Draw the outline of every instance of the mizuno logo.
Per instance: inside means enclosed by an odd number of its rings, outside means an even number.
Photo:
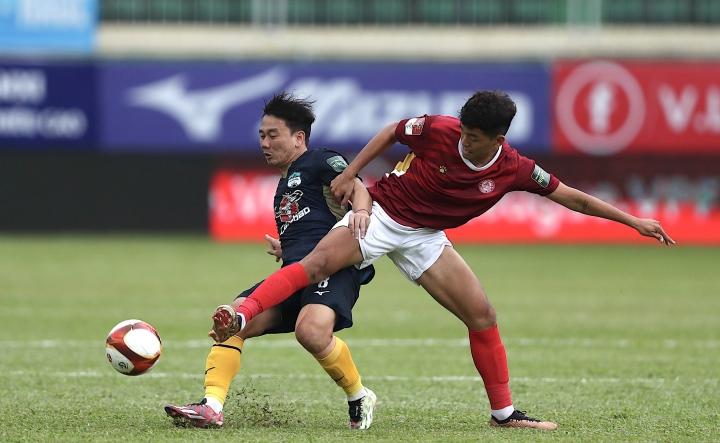
[[[271,94],[281,88],[288,76],[276,68],[251,77],[242,79],[228,84],[201,90],[188,91],[185,74],[177,74],[165,79],[133,88],[127,92],[129,104],[145,107],[166,114],[178,121],[190,139],[194,141],[209,142],[216,140],[221,134],[223,117],[226,112],[237,105]]]
[[[325,293],[331,292],[329,291],[315,291],[313,292],[321,296]]]

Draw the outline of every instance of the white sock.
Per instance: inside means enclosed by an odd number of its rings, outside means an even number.
[[[347,400],[348,402],[357,400],[363,398],[367,393],[365,388],[363,386],[359,392],[354,395],[350,396],[347,396]]]
[[[210,407],[217,413],[221,412],[223,409],[223,404],[218,400],[212,397],[205,397],[206,404]]]
[[[500,421],[507,419],[514,411],[514,409],[513,405],[510,405],[506,407],[501,409],[495,410],[491,410],[491,413],[493,417]]]

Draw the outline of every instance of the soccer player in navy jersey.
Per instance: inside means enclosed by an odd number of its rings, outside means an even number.
[[[347,345],[332,333],[352,326],[352,309],[359,295],[360,286],[369,282],[375,273],[372,267],[361,269],[347,266],[305,288],[298,288],[290,298],[257,316],[240,331],[227,335],[209,332],[215,342],[206,360],[205,383],[205,396],[201,402],[179,406],[165,405],[165,412],[177,421],[199,427],[221,426],[224,420],[222,410],[231,381],[240,369],[243,344],[249,338],[269,334],[295,331],[296,338],[305,349],[313,355],[332,379],[347,395],[351,429],[367,429],[371,426],[376,396],[372,391],[364,387]],[[290,265],[306,256],[346,212],[334,200],[329,189],[330,182],[348,165],[338,152],[324,149],[307,149],[312,124],[315,119],[310,102],[285,94],[278,94],[265,105],[259,132],[261,149],[268,164],[279,169],[282,175],[273,200],[279,240],[266,235],[270,248],[268,253],[282,259],[284,267]],[[371,199],[363,184],[356,178],[352,195],[353,211],[349,212],[350,226],[364,235],[370,213]],[[239,305],[260,283],[238,295],[234,305]]]
[[[483,380],[491,410],[490,424],[494,426],[532,428],[550,430],[557,429],[556,423],[535,419],[514,408],[509,387],[509,375],[505,349],[496,324],[496,314],[476,276],[447,239],[443,230],[459,226],[487,211],[509,191],[525,191],[544,196],[574,211],[623,223],[645,236],[652,237],[667,245],[675,243],[665,232],[658,221],[634,217],[601,200],[566,185],[509,145],[505,136],[516,113],[516,105],[507,94],[497,91],[479,91],[469,98],[461,109],[459,118],[438,115],[415,117],[390,124],[377,133],[343,172],[332,183],[333,193],[344,206],[352,192],[354,176],[366,165],[397,142],[407,145],[413,151],[392,173],[378,181],[369,191],[374,201],[369,225],[365,236],[355,237],[347,218],[338,223],[306,258],[273,274],[234,312],[218,310],[214,317],[214,330],[240,329],[248,319],[278,302],[299,288],[320,280],[351,263],[361,268],[369,265],[382,255],[387,255],[405,276],[420,285],[444,307],[461,320],[468,328],[471,354],[476,367]]]

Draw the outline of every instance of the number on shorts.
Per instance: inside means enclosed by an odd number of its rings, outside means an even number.
[[[328,286],[329,282],[329,277],[323,280],[318,283],[318,288],[325,288]]]

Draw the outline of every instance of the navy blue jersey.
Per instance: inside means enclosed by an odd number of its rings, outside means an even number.
[[[339,153],[325,149],[307,150],[290,165],[286,176],[281,178],[278,184],[274,199],[274,208],[276,224],[281,243],[283,264],[287,265],[300,260],[312,251],[317,244],[346,212],[334,200],[329,188],[331,181],[345,169],[347,162]]]

